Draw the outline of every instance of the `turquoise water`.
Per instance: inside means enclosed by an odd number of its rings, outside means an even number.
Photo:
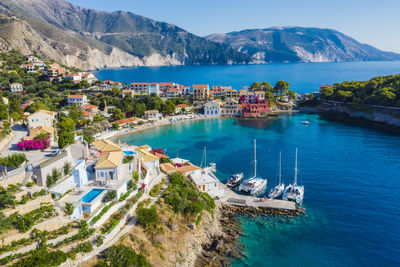
[[[261,65],[246,65],[224,66],[215,65],[207,66],[177,66],[155,67],[143,67],[116,69],[107,69],[96,72],[96,76],[102,80],[110,80],[128,83],[137,82],[166,82],[173,81],[184,85],[203,84],[233,86],[233,88],[239,89],[256,81],[267,81],[274,85],[279,80],[286,80],[290,82],[291,88],[297,92],[310,92],[317,91],[320,85],[327,84],[331,84],[348,80],[365,80],[376,76],[394,74],[400,73],[400,62],[334,62],[330,63],[288,63]]]
[[[88,192],[88,193],[83,196],[81,200],[86,203],[91,203],[92,199],[93,200],[105,190],[103,189],[92,189],[92,190]]]
[[[257,154],[259,165],[258,171],[261,176],[268,178],[268,189],[278,182],[279,162],[279,151],[282,151],[282,169],[283,179],[286,184],[293,181],[295,153],[295,148],[299,147],[299,183],[305,185],[304,205],[307,211],[305,215],[292,218],[280,216],[259,217],[251,218],[241,217],[240,221],[244,227],[244,233],[239,240],[244,246],[246,257],[240,260],[233,260],[233,266],[400,266],[400,201],[400,133],[390,128],[375,124],[359,122],[349,122],[344,119],[334,119],[320,115],[299,113],[294,115],[284,115],[277,119],[269,121],[225,119],[216,119],[178,124],[155,129],[120,138],[130,144],[139,145],[148,144],[155,148],[163,148],[171,157],[179,156],[188,159],[197,164],[201,161],[203,147],[207,146],[207,160],[217,164],[217,177],[226,182],[231,174],[243,171],[248,178],[254,170],[252,165],[253,139],[257,139]],[[309,126],[301,125],[302,120],[311,121]],[[165,129],[169,135],[162,134]]]

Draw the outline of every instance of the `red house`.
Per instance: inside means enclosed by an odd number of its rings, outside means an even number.
[[[244,117],[260,117],[268,113],[269,113],[269,104],[264,102],[263,103],[251,104],[242,104],[242,112]]]

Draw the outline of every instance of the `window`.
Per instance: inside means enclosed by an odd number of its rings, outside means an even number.
[[[99,172],[99,176],[102,178],[104,178],[104,172]]]

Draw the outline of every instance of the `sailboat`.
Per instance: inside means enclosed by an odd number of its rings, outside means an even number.
[[[295,171],[295,176],[293,185],[291,184],[288,185],[285,189],[283,196],[283,200],[289,200],[294,201],[299,204],[300,204],[303,202],[304,192],[304,186],[301,186],[297,185],[297,171],[298,173],[297,166],[297,154],[298,150],[296,147],[296,152]]]
[[[279,177],[279,184],[270,190],[269,195],[268,193],[268,198],[270,198],[274,199],[279,197],[283,194],[285,187],[283,183],[281,181],[281,151],[280,153],[280,160]]]
[[[215,173],[216,171],[216,163],[210,163],[208,167],[207,164],[207,156],[206,147],[204,147],[203,154],[200,166],[200,168],[205,169],[203,170],[208,169],[210,171]]]
[[[253,195],[258,195],[264,193],[265,190],[267,185],[267,179],[261,179],[263,178],[257,176],[257,170],[256,149],[256,140],[254,140],[254,176],[250,178],[245,180],[239,187],[238,189],[239,191],[243,191],[249,193]]]
[[[229,187],[234,187],[239,184],[242,179],[243,179],[244,175],[243,173],[238,173],[233,175],[232,175],[228,181],[226,185]]]

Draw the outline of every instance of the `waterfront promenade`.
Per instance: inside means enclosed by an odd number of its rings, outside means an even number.
[[[232,190],[223,183],[219,182],[219,188],[224,188],[224,196],[220,200],[221,203],[225,205],[236,206],[250,207],[257,208],[269,209],[289,211],[296,211],[296,204],[291,201],[272,199],[257,198],[257,197],[246,195],[242,195],[238,194]]]

